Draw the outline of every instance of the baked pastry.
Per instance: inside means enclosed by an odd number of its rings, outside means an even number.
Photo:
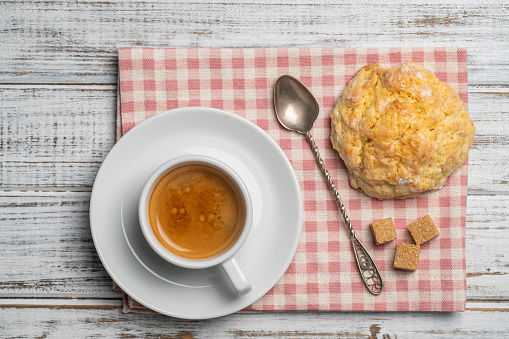
[[[455,91],[447,84],[438,80],[433,73],[413,61],[395,67],[384,68],[375,63],[363,67],[347,85],[331,114],[331,142],[346,165],[351,186],[376,199],[402,199],[415,197],[425,191],[440,189],[450,175],[459,169],[466,159],[474,136],[474,126],[463,102]]]

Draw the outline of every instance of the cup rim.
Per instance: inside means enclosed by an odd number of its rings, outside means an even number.
[[[173,264],[184,268],[197,269],[209,268],[220,264],[232,258],[244,243],[250,231],[252,224],[252,200],[247,186],[241,177],[230,165],[219,159],[205,155],[197,154],[189,154],[173,158],[160,165],[151,175],[146,182],[140,196],[138,208],[138,214],[140,226],[143,234],[150,247],[161,257],[165,260]],[[148,206],[152,192],[156,185],[163,176],[173,169],[184,165],[194,163],[208,165],[218,169],[228,175],[237,186],[244,200],[245,206],[245,215],[243,229],[235,241],[230,247],[218,254],[207,258],[197,259],[186,258],[178,255],[172,252],[159,242],[152,229],[148,215]]]

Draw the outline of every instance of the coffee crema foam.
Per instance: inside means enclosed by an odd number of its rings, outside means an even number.
[[[193,259],[209,258],[226,250],[238,237],[242,230],[245,217],[245,205],[238,189],[233,181],[219,170],[208,165],[200,164],[187,164],[176,168],[165,174],[155,186],[149,201],[149,218],[151,227],[159,242],[172,252],[182,257]]]

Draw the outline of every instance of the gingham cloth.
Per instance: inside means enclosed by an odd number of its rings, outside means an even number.
[[[418,62],[456,90],[463,101],[467,102],[467,54],[465,49],[447,48],[286,48],[222,49],[186,48],[157,49],[148,48],[121,48],[119,52],[118,133],[119,137],[143,120],[160,112],[178,107],[193,106],[212,107],[232,112],[249,120],[261,127],[279,144],[292,164],[300,184],[304,205],[304,225],[297,251],[289,268],[279,282],[263,297],[246,310],[279,311],[453,311],[464,310],[466,298],[465,239],[467,183],[467,163],[451,177],[441,190],[424,194],[417,199],[379,201],[368,197],[350,187],[344,165],[330,143],[330,112],[346,84],[363,65],[376,62],[383,66],[393,66],[411,60]],[[354,259],[349,237],[338,211],[337,204],[316,164],[309,145],[303,136],[283,129],[276,119],[273,106],[273,87],[277,78],[284,74],[289,74],[301,80],[315,96],[320,106],[320,113],[311,132],[344,202],[357,235],[372,255],[384,279],[384,292],[378,296],[371,295],[364,286]],[[440,236],[421,246],[417,272],[400,271],[392,267],[397,242],[413,243],[405,226],[426,214],[431,216],[440,230]],[[389,217],[393,218],[399,240],[379,246],[375,245],[369,226],[370,222]],[[150,311],[124,294],[124,312],[144,312]]]

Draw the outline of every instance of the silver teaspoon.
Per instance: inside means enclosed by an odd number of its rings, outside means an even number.
[[[310,143],[318,165],[325,177],[329,186],[332,191],[350,235],[353,248],[358,267],[365,285],[371,293],[377,295],[381,293],[383,289],[383,282],[380,274],[375,264],[370,255],[356,236],[339,194],[326,168],[313,139],[309,132],[319,113],[319,106],[316,100],[310,91],[298,80],[288,75],[283,75],[276,82],[274,89],[274,102],[276,115],[278,120],[282,126],[289,130],[304,134]]]

